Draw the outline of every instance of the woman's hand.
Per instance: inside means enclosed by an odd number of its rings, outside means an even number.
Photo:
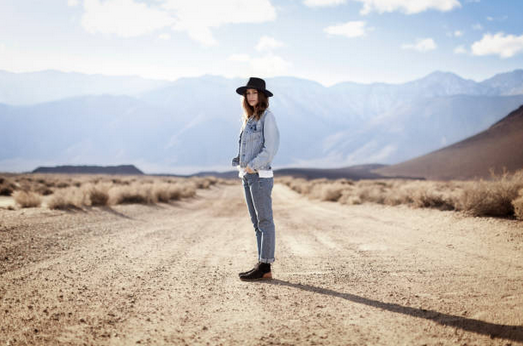
[[[248,166],[246,168],[246,172],[251,174],[256,172],[253,170]]]

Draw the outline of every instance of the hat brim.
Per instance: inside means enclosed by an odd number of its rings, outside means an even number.
[[[262,90],[251,87],[243,86],[238,88],[237,87],[236,91],[238,94],[243,96],[247,89],[255,89],[262,92],[268,97],[269,97],[273,96],[272,92],[271,92],[268,90]]]

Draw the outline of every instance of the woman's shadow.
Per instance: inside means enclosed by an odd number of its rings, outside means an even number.
[[[517,326],[497,324],[482,321],[438,312],[438,311],[414,308],[393,303],[387,303],[371,299],[348,293],[342,293],[327,289],[305,284],[298,284],[276,279],[263,282],[267,283],[277,285],[290,287],[303,290],[322,294],[340,298],[356,303],[370,306],[393,312],[433,321],[442,325],[458,328],[467,331],[488,336],[491,338],[501,338],[519,342],[523,342],[523,326]]]

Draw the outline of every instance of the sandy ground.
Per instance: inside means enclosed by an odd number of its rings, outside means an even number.
[[[238,186],[215,186],[208,190],[198,190],[197,198],[172,204],[146,205],[121,205],[110,208],[95,208],[78,212],[54,211],[43,208],[11,211],[0,208],[0,345],[132,345],[136,344],[285,345],[399,345],[523,345],[523,222],[488,218],[470,218],[454,212],[373,205],[345,206],[330,202],[312,201],[279,184],[274,186],[273,199],[277,237],[273,281],[241,282],[236,273],[252,267],[256,261],[256,242],[238,179]]]

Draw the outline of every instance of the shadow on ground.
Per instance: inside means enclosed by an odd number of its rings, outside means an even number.
[[[422,309],[405,306],[393,303],[387,303],[371,299],[348,293],[343,293],[328,289],[305,284],[298,284],[276,279],[268,281],[262,281],[265,283],[290,287],[303,290],[327,295],[344,299],[356,303],[370,306],[393,312],[433,321],[439,324],[453,327],[478,334],[486,335],[492,338],[501,338],[519,342],[523,342],[523,326],[517,326],[497,324],[482,321],[438,312],[438,311]]]

